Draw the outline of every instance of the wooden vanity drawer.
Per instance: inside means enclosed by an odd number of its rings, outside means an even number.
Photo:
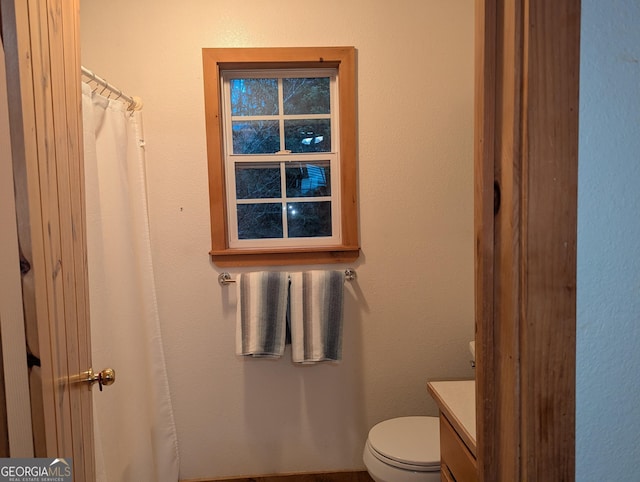
[[[440,445],[442,465],[448,467],[456,482],[475,482],[478,480],[477,475],[476,460],[462,440],[458,435],[444,415],[440,414]]]
[[[441,464],[441,482],[457,482],[453,478],[448,467],[444,464]]]

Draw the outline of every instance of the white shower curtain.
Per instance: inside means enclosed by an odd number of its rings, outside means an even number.
[[[92,354],[94,371],[109,367],[116,371],[116,383],[100,392],[97,384],[93,386],[97,482],[176,482],[178,478],[178,451],[159,323],[150,246],[148,223],[144,155],[140,113],[128,112],[124,103],[93,93],[87,84],[83,84],[83,110],[86,201]]]

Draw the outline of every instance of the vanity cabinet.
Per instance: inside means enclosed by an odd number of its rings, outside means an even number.
[[[444,414],[440,412],[440,436],[441,466],[442,480],[447,481],[449,480],[459,482],[473,482],[477,480],[477,469],[475,456],[464,443],[462,439]]]
[[[478,481],[476,457],[475,396],[475,381],[451,381],[429,382],[427,386],[429,392],[436,402],[439,408],[440,430],[441,477],[442,482],[474,482]]]

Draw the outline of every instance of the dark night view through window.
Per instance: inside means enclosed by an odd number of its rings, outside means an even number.
[[[332,108],[335,102],[335,69],[321,69],[310,71],[231,71],[223,73],[225,154],[227,177],[227,201],[229,209],[230,247],[290,246],[304,240],[306,244],[330,244],[339,242],[339,190],[331,185],[338,167],[338,156],[334,145],[336,117]]]

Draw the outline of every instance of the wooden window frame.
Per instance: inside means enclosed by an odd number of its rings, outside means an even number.
[[[357,208],[357,179],[356,98],[355,47],[295,47],[291,48],[203,48],[203,58],[206,131],[208,158],[210,210],[212,248],[210,253],[215,264],[222,267],[245,266],[350,263],[359,257],[358,213]],[[222,88],[220,80],[222,70],[255,70],[260,68],[269,69],[318,68],[337,68],[339,78],[339,101],[341,230],[342,244],[327,246],[288,247],[278,248],[230,248],[229,242],[227,217],[222,102]]]

